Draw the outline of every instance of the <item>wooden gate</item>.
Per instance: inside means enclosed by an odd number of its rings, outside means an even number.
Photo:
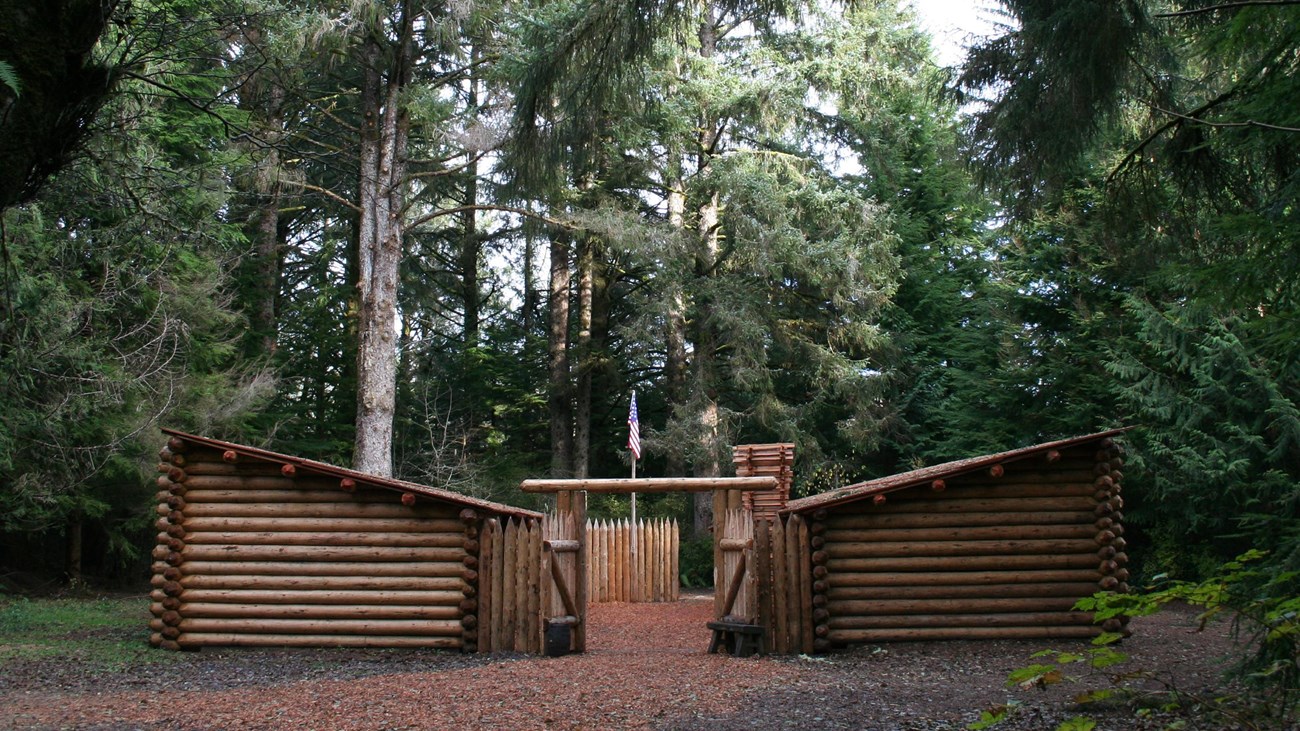
[[[754,520],[750,510],[742,508],[726,511],[717,521],[717,531],[721,560],[715,571],[715,615],[718,620],[730,619],[751,623],[757,619],[755,608],[756,589],[755,585],[756,573],[752,568],[754,561]]]
[[[549,651],[557,648],[547,648],[545,634],[560,626],[569,626],[569,646],[563,651],[584,652],[585,648],[586,594],[581,585],[585,580],[585,570],[580,566],[583,555],[578,521],[572,512],[564,511],[548,515],[543,524],[541,563],[541,626],[543,649]]]

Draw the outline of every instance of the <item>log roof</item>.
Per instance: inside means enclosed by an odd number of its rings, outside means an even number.
[[[232,451],[243,457],[284,465],[292,465],[302,473],[352,479],[358,486],[367,485],[436,499],[466,507],[514,517],[539,519],[544,516],[539,512],[480,499],[443,489],[365,473],[299,457],[281,454],[267,450],[241,445],[164,428],[161,432],[188,442],[223,451]]]
[[[1092,434],[1053,441],[1009,451],[958,460],[858,483],[789,502],[781,512],[785,514],[792,513],[805,513],[816,509],[836,506],[869,497],[927,484],[937,479],[946,479],[986,469],[996,464],[1003,464],[1036,457],[1051,451],[1098,442],[1123,433],[1129,428],[1119,428]]]

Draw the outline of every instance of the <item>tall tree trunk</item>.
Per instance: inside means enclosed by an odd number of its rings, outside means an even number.
[[[462,245],[459,264],[461,276],[461,293],[463,308],[463,337],[466,349],[478,346],[479,338],[480,317],[479,266],[482,243],[476,227],[477,212],[471,207],[478,203],[478,177],[477,152],[470,149],[468,164],[465,171],[465,192],[463,204],[467,209],[461,214],[462,226]],[[467,108],[476,113],[478,105],[478,79],[471,73],[468,83]],[[476,46],[471,53],[471,59],[477,62],[478,52]]]
[[[693,324],[695,380],[699,443],[693,471],[697,477],[716,477],[721,475],[719,419],[715,369],[717,343],[712,314],[714,305],[707,297],[699,297]],[[714,277],[718,254],[720,203],[718,192],[706,190],[704,199],[698,207],[696,274],[698,278]],[[701,120],[696,157],[698,175],[705,175],[716,151],[718,120],[713,115],[707,115]],[[717,26],[712,5],[707,3],[699,29],[700,57],[712,59],[717,53]],[[698,535],[712,525],[714,518],[711,497],[708,493],[696,493],[694,509],[694,529]]]
[[[569,255],[569,235],[563,232],[555,232],[550,243],[549,314],[548,339],[548,406],[551,442],[551,476],[557,478],[571,477],[573,473],[572,435],[572,412],[568,347],[570,270]]]
[[[461,294],[463,310],[463,342],[467,349],[477,346],[479,342],[480,314],[479,268],[482,243],[476,228],[476,213],[472,209],[462,213],[463,238],[459,261],[459,267],[461,271]],[[466,171],[469,176],[466,182],[466,198],[465,205],[470,206],[477,204],[477,164],[471,163]]]
[[[687,399],[687,372],[685,299],[680,281],[670,281],[666,292],[665,329],[666,353],[664,370],[668,419],[677,418],[684,407]],[[679,150],[669,149],[669,171],[666,178],[668,217],[669,225],[673,230],[684,234],[686,227],[686,195]],[[686,461],[681,445],[666,445],[666,476],[686,476]]]
[[[83,550],[83,519],[80,511],[75,511],[68,516],[66,528],[67,532],[66,559],[65,573],[70,584],[75,584],[80,582],[82,578]]]
[[[523,313],[522,324],[525,340],[525,348],[528,348],[535,323],[535,312],[537,305],[537,293],[535,277],[533,269],[536,257],[536,224],[530,219],[523,221],[523,229],[525,240],[523,267]]]
[[[249,237],[253,244],[251,279],[245,295],[250,301],[246,302],[250,336],[246,343],[245,353],[252,358],[267,357],[276,352],[278,323],[277,311],[282,253],[282,228],[280,224],[281,192],[281,162],[277,144],[283,122],[284,89],[273,77],[265,80],[264,137],[269,140],[265,155],[257,166],[253,188],[257,201],[249,226]]]
[[[361,139],[360,206],[358,387],[354,467],[359,471],[384,476],[392,475],[392,441],[396,394],[398,320],[397,293],[404,229],[403,220],[407,119],[402,97],[411,77],[412,45],[412,21],[409,3],[404,3],[393,49],[394,57],[386,81],[379,66],[384,54],[380,43],[386,39],[383,26],[372,28],[363,42],[362,59],[365,70],[362,94],[364,120]]]
[[[574,423],[573,466],[575,478],[586,478],[589,472],[591,421],[591,395],[593,360],[592,322],[595,279],[596,242],[593,236],[584,234],[579,245],[578,268],[579,272],[578,317],[578,331],[576,341],[577,370]]]

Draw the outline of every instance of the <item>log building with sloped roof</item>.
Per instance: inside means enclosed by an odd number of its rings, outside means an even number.
[[[157,540],[153,553],[151,644],[172,649],[194,649],[210,646],[292,646],[423,647],[476,651],[478,643],[480,529],[509,523],[534,532],[542,514],[425,486],[366,474],[318,462],[165,429],[170,438],[160,453]],[[540,649],[540,628],[521,627],[521,649]]]
[[[1128,591],[1122,511],[1122,449],[1112,441],[1121,429],[928,467],[789,502],[781,512],[787,519],[797,515],[807,522],[812,576],[810,606],[815,650],[885,641],[950,639],[1091,637],[1102,631],[1090,613],[1073,610],[1076,601],[1100,591]],[[1105,631],[1121,631],[1121,620],[1108,620]]]

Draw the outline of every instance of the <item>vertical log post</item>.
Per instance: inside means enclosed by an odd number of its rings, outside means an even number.
[[[800,612],[800,628],[798,640],[801,653],[810,654],[814,653],[814,627],[812,617],[812,568],[809,527],[806,521],[800,515],[793,516],[798,522],[799,574],[798,589],[801,603]]]
[[[497,624],[494,615],[499,618],[499,611],[496,605],[498,598],[493,589],[494,577],[497,573],[496,564],[497,537],[499,523],[494,517],[483,522],[480,534],[479,605],[479,625],[478,646],[481,651],[490,653],[496,650],[493,632]]]
[[[573,495],[571,505],[579,546],[576,565],[575,598],[575,605],[580,613],[579,620],[573,632],[573,647],[576,652],[586,652],[586,616],[588,600],[587,583],[580,578],[586,576],[588,571],[589,549],[587,531],[587,491],[575,491]]]
[[[714,567],[713,577],[714,593],[714,617],[721,617],[724,599],[723,590],[726,577],[724,573],[724,561],[720,543],[723,533],[726,516],[727,499],[725,490],[714,490],[712,494],[713,514],[713,545]]]

